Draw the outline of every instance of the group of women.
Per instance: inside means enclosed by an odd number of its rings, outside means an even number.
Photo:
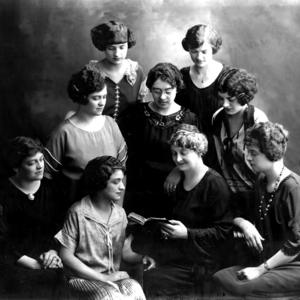
[[[145,294],[171,295],[195,290],[209,280],[215,280],[227,293],[240,296],[257,295],[300,293],[300,178],[283,164],[289,135],[282,125],[269,122],[264,112],[250,104],[257,91],[256,77],[245,70],[223,65],[212,57],[222,46],[222,38],[211,26],[202,24],[190,27],[182,41],[183,49],[189,52],[193,64],[180,70],[170,62],[157,63],[145,77],[140,64],[127,58],[127,52],[136,42],[132,31],[122,23],[110,20],[91,29],[92,43],[105,54],[103,60],[90,62],[72,76],[68,85],[68,95],[78,106],[77,111],[68,113],[65,119],[51,135],[45,148],[32,138],[16,137],[11,141],[5,155],[10,174],[1,189],[1,220],[0,225],[1,267],[10,279],[1,284],[2,291],[14,293],[16,284],[24,297],[46,297],[43,286],[33,291],[27,285],[43,282],[55,292],[57,277],[63,270],[69,287],[75,297],[93,299],[145,299]],[[128,223],[126,214],[132,211],[150,217],[164,217],[169,219],[154,229],[138,228]],[[120,268],[122,260],[132,263],[144,264],[143,287]]]

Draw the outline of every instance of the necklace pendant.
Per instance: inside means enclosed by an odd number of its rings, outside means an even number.
[[[35,196],[33,195],[35,194],[29,193],[27,196],[29,200],[32,200],[30,201],[34,200]]]

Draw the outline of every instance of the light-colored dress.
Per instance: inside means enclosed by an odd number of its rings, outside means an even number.
[[[81,201],[77,202],[70,208],[64,225],[61,231],[57,233],[55,237],[59,243],[73,252],[76,257],[86,265],[99,273],[110,274],[119,271],[125,237],[125,231],[127,224],[127,218],[124,209],[119,206],[112,203],[112,211],[108,222],[104,222],[99,216],[96,211],[89,196],[85,196]],[[69,285],[76,292],[78,296],[87,297],[90,299],[108,299],[121,299],[125,295],[134,299],[145,299],[142,289],[138,283],[131,278],[114,282],[119,286],[121,293],[105,282],[88,280],[79,277],[65,267]]]
[[[105,120],[102,128],[98,131],[92,132],[81,129],[74,124],[71,119],[66,119],[51,136],[48,142],[45,150],[46,172],[46,177],[54,177],[59,174],[60,175],[60,182],[66,192],[67,199],[69,198],[68,202],[74,203],[78,198],[78,183],[85,167],[90,160],[100,156],[107,155],[112,156],[117,158],[125,165],[127,157],[127,146],[116,122],[110,116],[104,116]]]

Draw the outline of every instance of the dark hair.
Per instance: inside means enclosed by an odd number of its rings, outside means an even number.
[[[88,194],[93,195],[97,192],[102,190],[106,188],[107,183],[114,171],[119,169],[125,172],[125,168],[122,164],[117,158],[110,156],[100,156],[102,157],[97,157],[88,162],[87,166],[86,166],[82,176],[82,180],[86,191]]]
[[[160,79],[170,84],[174,89],[175,86],[178,90],[184,88],[184,85],[182,75],[178,68],[174,65],[170,63],[158,63],[151,69],[150,70],[147,76],[146,85],[150,90],[157,79]]]
[[[262,122],[256,124],[252,127],[247,130],[245,140],[246,146],[257,145],[260,151],[271,161],[277,161],[283,157],[285,153],[287,148],[288,138],[288,131],[284,129],[284,128],[281,124],[269,122]]]
[[[208,41],[212,47],[213,54],[217,53],[220,48],[222,44],[222,39],[221,37],[216,30],[209,25],[201,24],[197,24],[199,25],[194,25],[193,27],[189,28],[184,39],[182,41],[182,45],[185,51],[189,51],[191,49],[197,48],[201,46],[202,46],[205,41]]]
[[[236,97],[239,104],[243,105],[249,103],[254,97],[257,92],[257,84],[256,77],[252,74],[248,72],[244,69],[233,68],[229,68],[223,72],[220,76],[218,82],[218,88],[219,92],[224,93],[228,93],[232,97]]]
[[[128,27],[122,23],[114,21],[109,21],[99,25],[91,29],[91,35],[92,41],[94,45],[98,50],[103,51],[105,50],[107,46],[113,44],[128,43],[128,48],[130,48],[136,44],[136,41],[132,31]]]
[[[179,125],[176,129],[175,133],[173,133],[169,141],[170,146],[174,146],[188,149],[192,150],[201,155],[204,155],[207,151],[208,147],[208,143],[207,139],[205,135],[199,132],[198,128],[195,125],[185,124],[184,123]]]
[[[17,136],[9,141],[7,146],[4,151],[4,155],[5,163],[7,167],[9,175],[10,176],[14,175],[15,173],[13,169],[20,167],[22,163],[26,158],[34,155],[39,152],[43,153],[44,148],[40,141],[33,139],[29,137],[21,136]]]
[[[67,90],[70,98],[76,103],[84,105],[88,103],[87,97],[92,93],[102,91],[106,85],[104,76],[94,65],[88,64],[78,72],[73,74],[68,84]]]

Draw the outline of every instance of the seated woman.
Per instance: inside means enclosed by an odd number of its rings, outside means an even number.
[[[0,294],[5,297],[13,297],[25,299],[31,298],[40,299],[53,299],[59,277],[56,271],[63,267],[57,252],[57,245],[53,237],[61,225],[62,219],[60,207],[55,186],[43,176],[44,172],[43,146],[31,138],[19,136],[11,140],[5,152],[5,160],[9,168],[10,176],[6,182],[1,186],[0,195],[1,214],[0,218],[1,256],[0,266],[1,288]]]
[[[233,194],[232,204],[236,215],[242,216],[248,213],[247,203],[254,197],[254,188],[255,174],[245,156],[245,143],[244,141],[246,129],[260,122],[265,122],[268,120],[264,112],[250,104],[257,92],[257,85],[255,76],[242,69],[230,68],[220,76],[218,88],[219,90],[219,96],[223,103],[223,107],[215,113],[212,120],[215,145],[220,170]]]
[[[197,125],[197,116],[174,102],[176,94],[183,86],[182,76],[177,67],[170,63],[159,63],[149,71],[146,83],[151,92],[154,101],[147,103],[141,103],[132,108],[121,122],[121,126],[124,130],[124,136],[127,142],[129,150],[128,170],[126,195],[133,193],[131,196],[126,198],[125,209],[134,211],[147,216],[168,216],[171,211],[171,204],[163,188],[164,181],[169,173],[175,166],[172,158],[168,141],[178,125],[182,123]]]
[[[182,124],[172,136],[170,142],[173,161],[184,174],[177,188],[173,208],[172,218],[168,224],[162,226],[163,239],[153,236],[151,240],[147,235],[144,240],[134,239],[132,248],[139,253],[149,253],[158,262],[158,267],[144,273],[144,286],[146,294],[180,294],[201,285],[203,281],[220,268],[220,254],[218,250],[231,228],[231,217],[228,209],[230,192],[224,179],[216,172],[208,167],[203,163],[202,158],[207,149],[207,141],[204,135],[200,133],[196,127],[192,125]]]
[[[259,295],[267,298],[272,296],[295,293],[300,295],[300,192],[300,177],[285,167],[283,159],[287,147],[288,133],[281,125],[268,122],[256,124],[253,128],[248,129],[246,136],[247,158],[252,167],[259,175],[256,185],[256,196],[252,203],[253,207],[249,210],[247,219],[240,217],[237,223],[248,246],[253,252],[254,259],[243,266],[235,266],[217,272],[214,277],[227,292],[241,296]]]
[[[106,102],[107,90],[104,78],[98,70],[89,66],[85,66],[82,70],[72,75],[68,85],[68,90],[69,96],[78,106],[76,113],[62,122],[56,130],[52,134],[47,144],[47,151],[45,154],[47,163],[47,172],[49,177],[54,177],[58,175],[57,180],[64,188],[65,192],[66,206],[72,204],[82,196],[80,189],[79,181],[85,167],[89,160],[102,155],[110,155],[116,157],[125,165],[127,157],[127,147],[122,135],[117,124],[111,117],[102,115]]]
[[[128,299],[145,299],[141,286],[137,282],[130,278],[126,272],[119,270],[121,259],[131,262],[139,262],[143,260],[142,256],[135,253],[131,250],[131,237],[125,238],[125,231],[127,224],[127,220],[125,212],[123,208],[115,204],[120,200],[125,187],[123,183],[124,171],[124,167],[122,163],[114,157],[108,156],[96,157],[88,163],[84,171],[83,177],[83,181],[88,194],[80,201],[75,203],[70,209],[63,228],[55,237],[61,243],[60,255],[67,271],[69,285],[76,296],[80,298],[97,299],[125,299],[124,296],[128,296]],[[149,260],[144,257],[145,263]],[[149,267],[152,267],[151,262]]]

